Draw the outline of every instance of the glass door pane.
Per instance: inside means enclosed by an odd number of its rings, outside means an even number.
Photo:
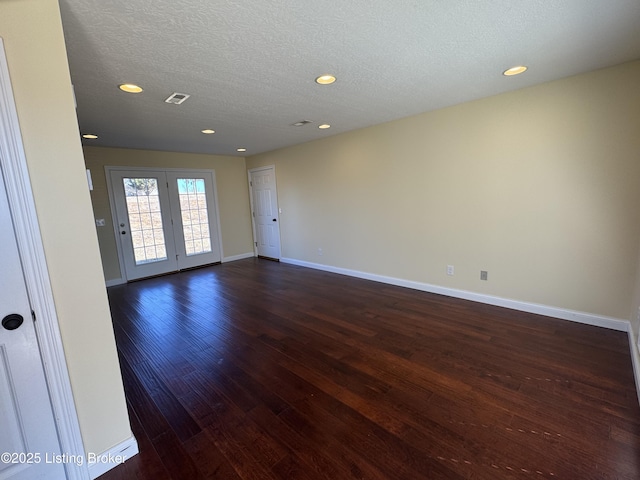
[[[204,253],[208,253],[212,251],[209,227],[209,217],[207,209],[205,180],[202,178],[178,178],[177,183],[186,255],[190,256]]]
[[[157,178],[134,178],[124,177],[122,180],[125,193],[127,211],[130,229],[130,234],[134,255],[135,264],[139,265],[166,260],[167,257]]]

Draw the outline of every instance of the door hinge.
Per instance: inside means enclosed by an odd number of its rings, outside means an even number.
[[[167,181],[166,184],[167,188],[169,188],[169,184]]]
[[[250,181],[250,185],[252,188],[253,184],[252,181]]]
[[[258,246],[257,242],[254,242],[256,247]]]
[[[31,313],[33,321],[34,322],[36,322],[36,315],[34,311],[32,310],[31,309]]]
[[[255,218],[255,212],[252,212],[253,217]]]

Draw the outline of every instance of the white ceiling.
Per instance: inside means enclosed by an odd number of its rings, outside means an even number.
[[[250,155],[388,121],[640,58],[640,0],[114,0],[60,0],[72,79],[75,88],[81,132],[99,134],[98,140],[82,142],[91,145],[234,155]],[[519,63],[529,66],[527,73],[516,77],[505,77],[500,72]],[[116,86],[128,82],[142,85],[144,92],[137,95],[121,93]],[[163,103],[173,91],[192,95],[180,106]],[[336,84],[319,86],[313,80],[326,72],[338,76]],[[314,122],[302,127],[290,126],[301,119]],[[199,133],[206,128],[217,130],[213,136]],[[322,122],[332,124],[328,130],[317,129]],[[238,147],[248,148],[245,154],[236,153]]]

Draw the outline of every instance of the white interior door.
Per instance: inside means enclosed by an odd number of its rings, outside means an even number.
[[[263,168],[255,169],[249,171],[253,214],[254,232],[255,243],[258,255],[271,258],[279,259],[281,254],[280,242],[279,217],[275,176],[275,167],[272,166]]]
[[[116,231],[118,236],[126,280],[133,280],[214,263],[221,261],[221,249],[215,187],[215,176],[213,171],[176,170],[145,170],[109,169],[110,192],[115,210]]]
[[[2,254],[2,266],[0,278],[0,318],[2,322],[0,329],[0,454],[0,480],[22,480],[44,478],[55,480],[66,478],[63,463],[50,463],[61,453],[33,322],[17,246],[3,181],[0,177],[0,250]]]

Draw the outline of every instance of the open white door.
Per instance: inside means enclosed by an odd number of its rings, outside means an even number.
[[[66,478],[63,463],[50,463],[59,457],[60,449],[50,399],[48,392],[22,269],[5,190],[4,183],[0,177],[0,248],[3,264],[0,277],[0,318],[2,322],[0,329],[0,455],[0,478],[4,480],[26,480],[44,478],[55,480]]]

